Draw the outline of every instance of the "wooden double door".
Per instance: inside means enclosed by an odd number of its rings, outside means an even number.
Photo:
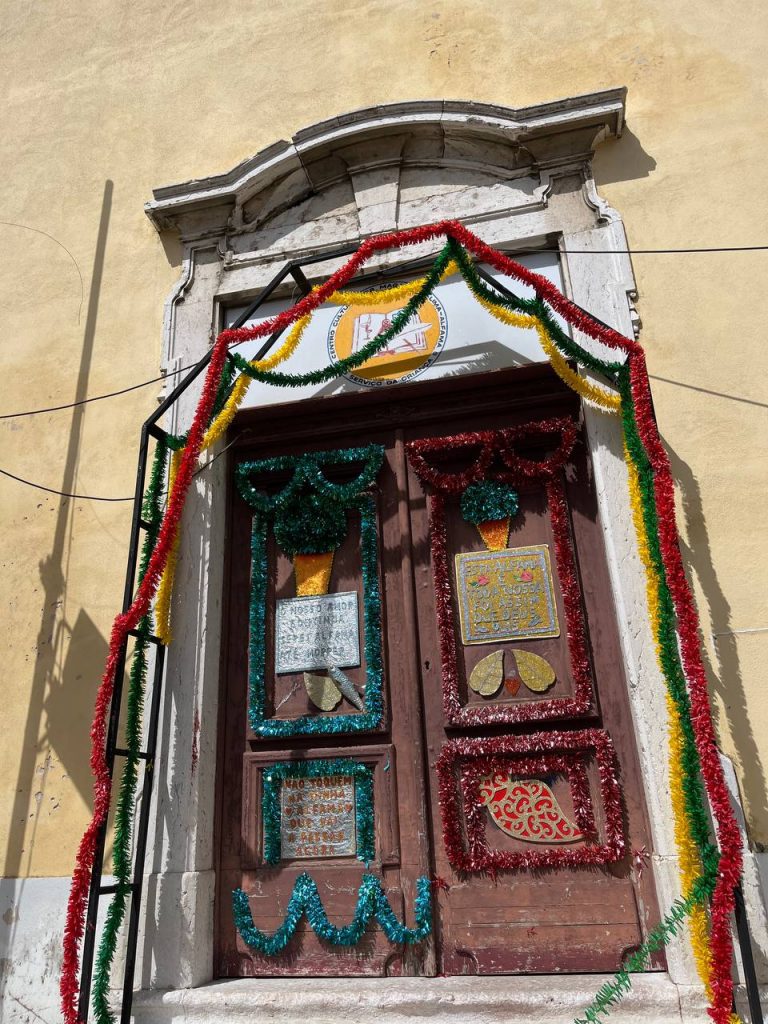
[[[478,974],[613,971],[658,919],[649,863],[651,845],[589,457],[578,405],[547,369],[528,368],[475,378],[410,386],[273,410],[240,422],[245,435],[262,440],[233,447],[227,542],[226,598],[217,777],[217,875],[215,971],[217,977]],[[341,927],[354,919],[363,874],[376,875],[397,918],[412,925],[418,877],[431,879],[435,921],[429,938],[412,945],[393,944],[373,920],[355,947],[339,947],[315,935],[305,919],[280,953],[267,956],[246,944],[234,925],[232,891],[244,891],[254,926],[268,934],[283,926],[296,880],[305,872],[313,878],[330,922]],[[315,535],[329,504],[343,516],[328,580],[309,584],[293,548]],[[327,631],[317,649],[307,640],[305,614]]]

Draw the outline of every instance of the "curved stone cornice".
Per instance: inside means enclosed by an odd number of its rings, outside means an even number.
[[[549,167],[578,158],[588,158],[595,146],[605,138],[619,136],[623,128],[626,88],[618,88],[519,109],[467,101],[439,100],[411,101],[361,109],[315,124],[298,132],[290,141],[279,141],[222,174],[155,189],[145,211],[158,229],[177,228],[203,214],[216,221],[241,222],[243,205],[278,182],[291,181],[291,193],[316,192],[338,180],[340,166],[347,172],[387,166],[399,162],[499,169],[501,173],[519,172],[521,167]]]

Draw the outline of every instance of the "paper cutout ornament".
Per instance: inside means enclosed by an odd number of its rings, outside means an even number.
[[[515,649],[511,652],[514,656],[520,678],[527,688],[536,693],[543,693],[553,685],[556,679],[555,670],[547,660],[540,656],[524,650]]]
[[[308,696],[312,702],[320,711],[333,711],[341,701],[342,695],[339,689],[329,676],[304,672],[304,682]]]
[[[547,660],[540,656],[524,650],[514,648],[503,651],[496,651],[480,660],[471,671],[468,681],[469,687],[475,692],[485,697],[492,697],[497,694],[503,684],[512,697],[517,695],[522,684],[535,693],[543,693],[553,685],[556,680],[555,670]],[[509,655],[507,672],[505,672],[505,655]]]
[[[511,520],[510,516],[497,520],[489,520],[476,524],[479,533],[489,551],[499,551],[506,548],[510,530]]]
[[[540,779],[513,779],[508,773],[498,772],[480,779],[479,802],[488,808],[491,818],[498,828],[510,836],[525,842],[540,843],[570,843],[583,839],[583,834],[565,815],[550,787]]]
[[[471,671],[468,682],[471,689],[485,697],[494,696],[499,690],[504,679],[503,651],[496,651],[480,660]]]
[[[357,710],[364,711],[364,701],[351,680],[340,669],[333,667],[328,669],[329,675],[322,675],[304,672],[304,682],[309,698],[318,709],[324,711],[332,711],[340,704],[343,695]]]
[[[294,554],[293,561],[296,583],[296,592],[298,597],[311,596],[322,596],[328,593],[333,562],[334,552],[330,552],[306,554],[298,553]]]

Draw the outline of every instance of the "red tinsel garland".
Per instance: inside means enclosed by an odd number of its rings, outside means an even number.
[[[288,326],[323,303],[332,292],[346,285],[368,258],[376,252],[426,242],[441,235],[453,238],[478,258],[502,273],[528,285],[576,329],[610,347],[631,354],[634,400],[648,412],[638,416],[639,431],[657,474],[657,497],[662,527],[662,550],[678,617],[683,657],[689,676],[694,723],[704,779],[713,808],[723,855],[720,874],[712,901],[712,934],[715,1000],[714,1019],[725,1024],[730,1007],[732,953],[728,918],[733,906],[733,889],[741,873],[741,840],[729,801],[715,744],[705,678],[698,647],[698,622],[678,550],[669,468],[652,418],[642,346],[594,319],[561,294],[554,284],[485,244],[457,221],[444,221],[437,224],[367,239],[349,261],[322,285],[283,313],[252,327],[225,331],[218,335],[195,418],[148,571],[129,610],[114,621],[104,675],[98,691],[93,724],[91,765],[94,776],[94,814],[79,847],[67,912],[60,991],[66,1024],[77,1022],[79,950],[98,835],[109,810],[110,780],[105,758],[106,720],[122,645],[151,603],[172,545],[222,371],[228,346],[267,335]]]
[[[496,431],[489,430],[457,434],[450,437],[418,439],[407,444],[407,454],[415,472],[435,489],[447,494],[459,494],[470,484],[483,478],[491,464],[494,454],[498,454],[516,478],[542,480],[551,478],[565,465],[576,441],[578,429],[574,421],[564,416],[526,423]],[[458,451],[480,447],[480,451],[472,465],[462,471],[453,472],[437,470],[427,462],[425,455],[454,454]],[[515,443],[560,434],[560,439],[556,450],[541,460],[523,458],[514,451]],[[502,471],[491,472],[491,478],[509,479],[509,474]]]
[[[591,670],[582,605],[561,471],[574,445],[577,433],[575,423],[564,419],[552,419],[523,425],[507,430],[460,434],[445,438],[413,441],[407,446],[408,456],[417,474],[438,489],[430,498],[430,537],[443,683],[442,690],[445,717],[451,725],[484,725],[544,720],[582,715],[589,711],[592,701]],[[462,706],[459,691],[458,652],[445,518],[445,495],[458,493],[478,478],[478,466],[488,471],[493,453],[499,453],[506,465],[515,465],[528,480],[539,478],[545,484],[555,545],[555,560],[565,611],[568,652],[574,683],[574,696],[532,701]],[[506,448],[508,440],[555,432],[561,431],[562,440],[556,452],[541,462],[522,459]],[[424,460],[424,453],[446,452],[478,444],[483,445],[481,455],[469,470],[462,473],[440,473]],[[518,483],[517,473],[490,472],[491,477],[502,476]]]
[[[734,986],[731,978],[732,944],[730,917],[734,907],[734,890],[740,881],[742,866],[742,846],[741,835],[733,811],[718,752],[704,666],[700,655],[698,618],[684,569],[678,543],[673,480],[668,459],[656,428],[644,355],[640,351],[631,358],[630,377],[638,431],[653,469],[662,559],[676,614],[681,654],[686,673],[691,704],[691,716],[701,763],[701,771],[716,823],[717,836],[722,853],[718,877],[710,906],[713,1004],[709,1012],[717,1024],[729,1024]]]
[[[324,302],[333,291],[343,287],[368,259],[376,252],[427,242],[438,237],[452,237],[482,261],[492,266],[500,272],[528,285],[570,324],[585,334],[609,346],[629,353],[642,351],[638,343],[601,323],[564,296],[552,282],[492,248],[456,220],[445,220],[434,224],[379,236],[365,240],[349,261],[316,291],[311,292],[291,308],[263,323],[252,327],[225,330],[218,336],[230,345],[264,336],[280,328],[286,327]]]
[[[78,1017],[78,997],[79,945],[82,938],[94,860],[98,844],[99,831],[108,817],[111,792],[111,775],[106,759],[106,739],[108,715],[122,646],[126,641],[129,633],[147,612],[158,585],[178,528],[187,491],[193,475],[203,435],[212,411],[226,355],[227,344],[219,339],[214,347],[200,398],[163,522],[145,575],[130,608],[115,619],[111,632],[109,650],[104,673],[97,694],[91,732],[92,750],[90,765],[94,780],[94,808],[92,818],[80,842],[68,902],[63,947],[63,957],[60,990],[63,1014],[67,1024],[76,1024]]]
[[[552,868],[611,863],[621,859],[626,850],[620,789],[616,776],[616,761],[613,746],[607,733],[598,729],[561,731],[480,739],[458,739],[446,742],[436,763],[443,830],[443,840],[449,861],[456,870],[465,872]],[[477,787],[480,776],[499,770],[510,771],[517,777],[537,777],[546,773],[563,773],[569,776],[575,815],[581,831],[596,838],[585,762],[588,751],[594,751],[604,812],[605,842],[588,842],[578,848],[552,847],[534,850],[499,850],[490,848],[485,838],[485,819],[477,799]],[[463,795],[464,814],[462,819],[459,789]],[[460,838],[467,836],[467,849]]]
[[[500,450],[501,457],[507,467],[515,473],[529,479],[551,479],[567,462],[576,441],[578,430],[576,423],[569,418],[554,418],[531,423],[527,423],[507,428],[501,431],[505,443]],[[544,460],[526,459],[514,452],[514,442],[539,437],[544,437],[560,432],[561,438],[557,449]]]

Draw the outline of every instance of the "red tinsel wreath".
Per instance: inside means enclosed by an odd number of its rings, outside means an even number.
[[[561,471],[574,445],[577,431],[571,420],[553,419],[523,425],[515,428],[412,442],[408,446],[408,456],[417,474],[438,489],[430,498],[430,539],[441,658],[443,704],[446,718],[452,725],[483,725],[544,720],[582,715],[589,711],[592,701],[592,675],[581,599]],[[537,701],[462,706],[459,692],[458,657],[452,586],[449,565],[445,517],[445,494],[458,494],[469,483],[480,478],[478,467],[489,468],[493,453],[498,453],[507,465],[515,465],[527,480],[535,479],[537,473],[545,484],[554,539],[556,569],[564,604],[569,657],[574,683],[574,696]],[[522,459],[507,447],[509,440],[552,433],[560,431],[562,439],[557,451],[541,463]],[[453,474],[437,472],[424,459],[424,453],[446,452],[482,444],[482,452],[468,472]],[[517,474],[491,471],[490,478],[503,476],[517,482]]]
[[[428,438],[412,441],[407,444],[408,457],[418,476],[432,486],[434,490],[449,494],[459,494],[470,484],[481,479],[487,474],[495,453],[512,473],[497,469],[488,474],[492,479],[516,480],[522,478],[542,481],[553,477],[566,463],[573,449],[578,433],[577,425],[571,418],[559,417],[525,423],[495,431],[489,430],[463,433],[441,438]],[[452,454],[477,448],[481,449],[472,464],[464,470],[455,472],[439,470],[428,463],[426,456]],[[556,450],[541,460],[523,458],[514,451],[516,443],[559,436]]]
[[[445,850],[454,870],[466,872],[574,867],[590,864],[606,864],[620,860],[626,850],[620,789],[616,776],[616,761],[613,746],[607,733],[598,729],[576,731],[560,731],[480,739],[456,739],[445,743],[436,765]],[[548,773],[568,774],[575,815],[580,828],[588,838],[584,845],[575,848],[558,846],[534,850],[497,850],[489,847],[485,835],[485,819],[477,799],[478,782],[481,775],[505,769],[518,777],[538,776]],[[603,843],[597,843],[586,769],[586,759],[590,751],[594,752],[600,784],[600,794],[604,812],[605,835]]]

